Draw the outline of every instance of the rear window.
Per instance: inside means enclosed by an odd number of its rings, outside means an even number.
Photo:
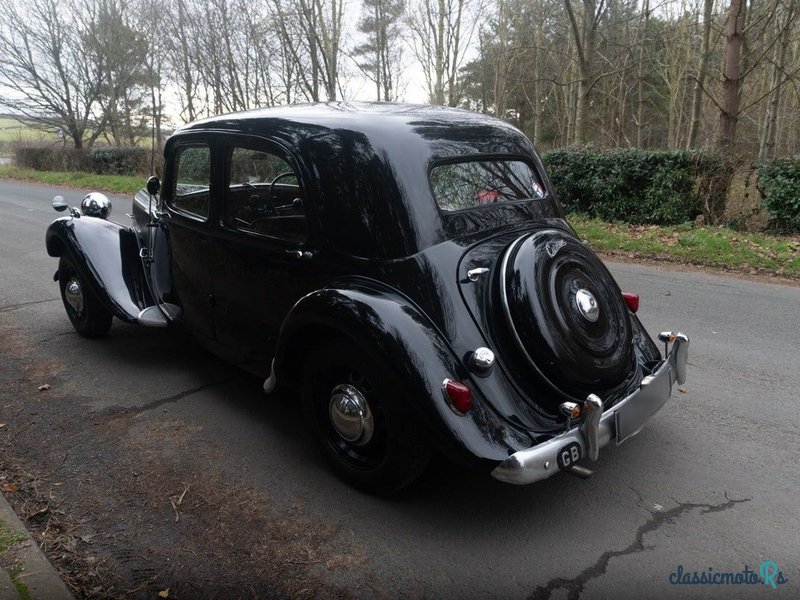
[[[440,209],[447,212],[500,203],[543,198],[545,196],[544,185],[533,169],[526,162],[519,160],[472,160],[463,162],[439,164],[433,167],[430,172],[430,181],[434,197]]]

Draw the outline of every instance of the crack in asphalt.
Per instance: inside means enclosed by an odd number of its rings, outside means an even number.
[[[112,406],[98,412],[113,413],[122,413],[128,416],[137,416],[143,413],[160,407],[166,404],[172,403],[207,389],[228,383],[236,379],[238,375],[234,375],[223,379],[207,383],[163,398],[157,399],[141,406],[135,407],[126,407]]]
[[[10,312],[18,309],[33,305],[53,302],[61,299],[59,298],[54,298],[52,299],[33,301],[9,305],[0,307],[0,313]]]
[[[656,530],[665,524],[672,522],[676,517],[694,509],[702,509],[701,514],[705,514],[725,511],[740,503],[748,502],[752,498],[747,498],[735,500],[728,499],[725,493],[727,502],[721,504],[689,503],[678,503],[676,507],[666,511],[649,511],[652,517],[638,528],[634,541],[624,549],[607,551],[600,556],[594,564],[588,567],[576,576],[572,578],[556,578],[549,580],[544,586],[538,586],[528,598],[532,600],[549,600],[555,590],[562,589],[568,591],[568,600],[578,600],[586,584],[590,581],[600,577],[606,573],[610,561],[614,558],[634,554],[652,548],[644,546],[643,539],[646,534]]]

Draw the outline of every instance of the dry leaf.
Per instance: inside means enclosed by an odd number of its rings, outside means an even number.
[[[0,423],[0,429],[4,428],[5,426],[6,428],[6,423]]]
[[[168,587],[166,590],[159,591],[158,593],[158,597],[161,598],[169,598],[169,594],[170,590]]]
[[[13,493],[17,492],[19,488],[16,484],[12,483],[6,483],[1,486],[0,485],[0,490],[2,490],[2,492],[9,493]]]
[[[38,390],[41,391],[45,391],[50,389],[51,388],[50,384],[46,384],[48,383],[38,386]]]
[[[688,389],[684,387],[678,387],[678,390],[679,392],[684,394],[688,392]]]

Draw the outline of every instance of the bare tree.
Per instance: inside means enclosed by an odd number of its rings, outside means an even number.
[[[582,9],[578,16],[573,7],[573,0],[564,0],[565,8],[568,14],[576,52],[579,77],[578,82],[574,137],[575,143],[583,143],[587,141],[587,123],[590,101],[590,94],[597,81],[596,70],[596,57],[599,23],[607,8],[606,0],[582,0]]]
[[[692,106],[691,121],[687,145],[688,148],[693,148],[697,146],[697,142],[702,106],[703,96],[707,74],[710,49],[714,0],[704,0],[704,6],[702,28],[702,44],[700,54],[700,62],[695,77]]]
[[[353,49],[352,54],[358,59],[357,63],[362,73],[376,85],[376,100],[396,101],[402,58],[402,46],[399,42],[401,33],[401,22],[405,9],[405,0],[363,0],[362,13],[358,29],[367,36],[367,41]]]
[[[136,121],[146,105],[146,95],[148,91],[146,70],[147,44],[139,29],[131,23],[128,5],[118,0],[98,0],[96,13],[89,22],[90,26],[82,37],[85,50],[85,60],[92,62],[102,71],[103,76],[97,100],[102,109],[102,122],[106,124],[116,145],[135,145],[137,133]]]
[[[777,134],[777,120],[784,84],[789,74],[786,72],[787,56],[791,40],[792,26],[796,18],[796,0],[789,0],[784,10],[780,12],[779,18],[775,19],[775,39],[779,40],[775,45],[774,57],[772,63],[772,71],[769,81],[769,101],[764,120],[764,124],[759,149],[759,160],[774,159]]]
[[[467,49],[475,35],[480,7],[471,5],[469,0],[417,0],[416,4],[409,14],[407,22],[412,35],[412,49],[417,60],[422,67],[428,90],[431,103],[441,105],[456,106],[461,98],[461,89],[459,77]]]
[[[336,100],[339,83],[339,65],[343,28],[344,0],[270,0],[279,36],[287,51],[286,57],[291,63],[291,70],[297,74],[297,79],[306,98],[313,101],[321,100],[320,87],[324,89],[327,100]]]
[[[86,58],[84,43],[86,28],[82,17],[86,14],[87,6],[79,7],[69,0],[42,0],[23,6],[10,0],[0,0],[0,13],[4,14],[0,26],[0,84],[10,90],[11,94],[0,95],[0,105],[33,120],[34,125],[44,129],[58,129],[71,139],[76,149],[92,144],[100,134],[102,127],[96,125],[92,131],[93,109],[105,84],[102,68]]]

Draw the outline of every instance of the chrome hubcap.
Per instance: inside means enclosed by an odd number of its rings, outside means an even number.
[[[75,311],[78,315],[82,314],[84,306],[84,298],[81,286],[77,278],[73,277],[67,281],[65,288],[65,297],[67,302]]]
[[[594,296],[587,289],[579,289],[576,293],[575,297],[576,303],[580,312],[584,318],[591,322],[596,322],[599,317],[600,308]]]
[[[374,429],[374,421],[367,401],[361,392],[355,387],[351,385],[343,384],[335,387],[332,392],[329,403],[329,414],[330,420],[337,434],[348,443],[358,446],[366,445],[372,438]]]

